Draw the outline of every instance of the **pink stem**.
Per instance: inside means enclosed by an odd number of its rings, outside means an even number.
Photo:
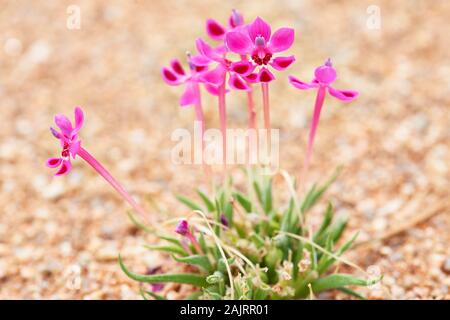
[[[269,98],[269,94],[268,83],[264,82],[262,83],[261,83],[263,98],[263,104],[264,118],[264,122],[265,128],[270,134],[270,117]]]
[[[210,181],[210,174],[208,165],[205,163],[204,158],[205,143],[204,141],[205,127],[205,123],[203,110],[201,98],[200,87],[198,83],[196,83],[195,88],[197,91],[198,100],[194,107],[195,108],[196,118],[197,121],[201,122],[201,148],[202,152],[201,159],[202,164],[205,174],[206,182]]]
[[[318,90],[316,98],[313,116],[309,133],[309,137],[307,149],[302,170],[300,184],[305,185],[309,167],[312,156],[314,140],[320,117],[321,110],[324,102],[326,92],[326,88],[321,86]]]
[[[254,106],[253,95],[253,90],[250,89],[247,93],[248,109],[248,125],[249,129],[256,129],[256,111]],[[248,60],[246,55],[241,55],[241,60],[246,61]],[[248,84],[251,88],[251,85],[247,80],[247,86]]]
[[[203,139],[204,135],[205,127],[204,115],[202,105],[200,92],[200,88],[197,82],[195,85],[195,90],[197,91],[198,101],[195,105],[196,120],[200,122],[201,122],[202,129],[201,133],[202,139],[202,146],[203,144]]]
[[[186,236],[190,240],[197,252],[197,253],[202,254],[203,252],[200,245],[196,239],[193,235],[193,234],[189,232]]]
[[[271,149],[271,131],[270,118],[269,97],[269,90],[268,83],[266,82],[262,82],[261,84],[263,99],[264,124],[264,125],[266,132],[266,137],[267,146],[266,150],[267,152],[267,156],[270,157]]]
[[[253,96],[253,92],[252,90],[247,92],[248,104],[248,113],[249,123],[248,125],[250,129],[255,129],[256,131],[256,112],[254,108]]]
[[[120,184],[91,154],[83,148],[81,146],[78,155],[83,159],[107,181],[126,201],[133,207],[136,212],[138,212],[145,221],[147,221],[148,213],[137,203],[135,201],[129,194]]]
[[[227,156],[226,149],[227,151],[226,131],[226,127],[227,117],[226,112],[225,91],[225,84],[226,82],[224,78],[224,82],[219,88],[219,110],[220,124],[222,135],[223,158],[223,164],[225,169],[226,167],[226,162]]]

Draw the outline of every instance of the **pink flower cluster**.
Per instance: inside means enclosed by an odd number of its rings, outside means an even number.
[[[188,63],[190,67],[190,75],[186,74],[178,60],[172,60],[170,67],[162,68],[162,74],[165,81],[170,85],[186,84],[185,90],[180,101],[180,106],[193,105],[200,100],[199,91],[191,83],[202,83],[211,94],[218,95],[218,88],[228,80],[229,89],[251,91],[251,84],[274,81],[275,77],[269,69],[269,66],[276,70],[286,70],[295,60],[295,56],[277,57],[273,56],[290,48],[294,41],[294,28],[280,28],[272,34],[270,25],[258,16],[251,24],[244,24],[244,17],[234,9],[228,21],[230,26],[225,27],[213,19],[206,20],[206,31],[210,38],[221,43],[217,46],[213,47],[200,38],[196,40],[197,55],[188,57]],[[238,55],[238,59],[232,60],[229,55],[234,53]]]
[[[268,84],[275,79],[272,69],[279,71],[285,70],[295,62],[295,56],[276,56],[292,47],[294,40],[294,29],[286,27],[280,28],[273,33],[270,25],[258,16],[251,24],[245,24],[243,16],[234,9],[229,18],[227,27],[212,19],[206,20],[206,31],[211,39],[220,42],[214,47],[200,38],[195,41],[197,55],[187,54],[189,70],[185,70],[179,60],[173,59],[168,67],[162,69],[163,79],[171,86],[186,85],[180,100],[181,107],[194,105],[197,119],[202,123],[202,134],[204,130],[204,119],[201,98],[200,84],[210,93],[218,97],[220,124],[222,135],[223,158],[226,159],[226,93],[232,90],[246,91],[248,96],[249,129],[256,129],[256,113],[252,93],[254,84],[260,83],[263,99],[264,127],[270,133],[269,98]],[[71,160],[78,156],[84,160],[95,170],[143,217],[148,216],[147,212],[140,206],[122,186],[82,145],[78,135],[84,121],[84,114],[80,107],[76,107],[74,125],[65,115],[57,114],[54,119],[59,131],[50,127],[51,132],[59,141],[61,148],[60,156],[48,158],[46,165],[51,168],[58,168],[55,175],[60,177],[70,172],[72,168]],[[323,65],[318,67],[311,82],[304,82],[293,76],[289,77],[289,83],[300,90],[317,89],[317,95],[301,179],[305,180],[306,174],[312,154],[314,139],[321,111],[327,91],[331,96],[344,101],[350,101],[357,98],[358,92],[350,90],[340,90],[330,86],[338,76],[329,59]],[[223,219],[223,225],[228,223]]]

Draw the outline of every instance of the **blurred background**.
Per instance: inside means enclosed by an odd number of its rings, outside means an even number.
[[[360,241],[380,239],[360,246],[346,256],[369,271],[385,274],[382,288],[366,289],[369,298],[392,299],[449,299],[450,271],[449,229],[450,151],[450,73],[448,44],[450,1],[315,0],[237,1],[166,0],[162,1],[77,0],[65,1],[0,1],[0,8],[0,298],[55,299],[130,299],[139,297],[137,284],[127,279],[117,264],[117,253],[121,253],[129,266],[138,273],[164,262],[164,258],[142,248],[142,244],[155,241],[133,228],[125,213],[128,207],[99,176],[81,160],[74,161],[74,169],[69,176],[54,178],[44,163],[47,158],[58,154],[59,146],[48,130],[55,113],[73,114],[74,105],[83,105],[86,119],[81,135],[84,147],[93,154],[149,209],[148,196],[178,217],[186,212],[173,201],[173,192],[191,193],[192,186],[202,184],[202,167],[172,165],[170,133],[177,128],[192,128],[194,110],[177,107],[182,88],[167,87],[160,77],[160,68],[175,56],[183,60],[186,50],[194,51],[194,38],[205,37],[204,23],[209,16],[225,24],[233,7],[243,13],[247,22],[260,15],[272,25],[272,30],[284,26],[296,28],[296,40],[290,51],[298,60],[287,72],[279,73],[271,89],[272,125],[281,129],[281,167],[296,175],[300,169],[314,97],[313,92],[301,92],[287,85],[287,75],[292,74],[309,81],[316,66],[331,56],[338,73],[337,88],[359,90],[360,96],[354,103],[347,104],[327,98],[319,128],[310,177],[312,181],[325,179],[339,165],[344,165],[344,172],[328,194],[339,214],[350,216],[350,232],[360,229]],[[246,95],[234,91],[227,99],[231,127],[246,127]],[[205,96],[207,127],[218,127],[216,101]],[[178,298],[181,291],[174,287],[169,297]],[[261,111],[260,94],[256,92],[257,109]],[[79,9],[79,25],[72,19]],[[330,298],[344,298],[334,293]]]

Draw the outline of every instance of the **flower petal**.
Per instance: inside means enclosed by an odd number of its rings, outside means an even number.
[[[68,137],[70,136],[73,129],[72,125],[69,119],[65,116],[61,114],[57,114],[56,116],[55,114],[54,120],[56,124],[61,130],[62,133]]]
[[[288,78],[290,83],[295,87],[302,90],[305,90],[317,87],[319,85],[317,84],[312,84],[306,83],[300,80],[293,76],[289,76]]]
[[[196,104],[199,100],[198,93],[198,91],[194,83],[188,82],[187,81],[185,90],[180,99],[180,106],[183,107]]]
[[[205,89],[211,94],[215,96],[218,96],[219,92],[218,87],[208,83],[204,83]]]
[[[221,56],[208,44],[202,39],[201,38],[197,38],[196,41],[196,47],[199,53],[215,61],[221,62],[219,61],[223,60]]]
[[[257,83],[258,73],[252,73],[246,76],[245,77],[246,80],[250,83]]]
[[[81,128],[84,122],[84,114],[82,109],[80,108],[82,107],[76,106],[74,112],[75,118],[74,116],[75,122],[75,127],[72,133],[72,136],[77,133]]]
[[[79,140],[76,141],[71,143],[69,149],[70,153],[74,159],[78,153],[81,147],[81,141]]]
[[[212,19],[207,19],[206,24],[206,29],[207,33],[212,39],[217,40],[221,40],[224,38],[226,31],[225,27],[216,21]]]
[[[58,131],[51,127],[50,126],[50,130],[53,136],[58,139],[61,139],[61,135]]]
[[[218,96],[219,94],[219,90],[218,86],[213,85],[208,83],[204,83],[205,89],[211,94],[215,96]],[[225,92],[226,93],[227,93],[231,90],[226,89]]]
[[[228,21],[231,28],[235,28],[240,26],[244,24],[244,19],[242,14],[237,11],[238,10],[233,9]]]
[[[286,69],[295,61],[295,57],[294,56],[290,56],[288,57],[280,57],[274,58],[270,64],[273,67],[277,70],[281,71]]]
[[[247,34],[237,31],[231,31],[233,32],[228,32],[225,37],[225,41],[226,45],[230,51],[240,54],[246,54],[251,52],[253,45],[253,44]]]
[[[261,68],[258,74],[257,78],[257,82],[270,82],[274,80],[275,80],[275,78],[273,74],[266,68]]]
[[[226,71],[222,65],[218,65],[216,68],[210,71],[206,72],[201,76],[201,80],[205,82],[213,85],[218,86],[224,83],[225,79]]]
[[[52,158],[47,159],[46,164],[47,167],[51,168],[55,168],[59,166],[61,164],[62,160],[61,158],[56,158],[52,157]]]
[[[198,66],[208,66],[212,61],[211,59],[203,55],[196,55],[190,57],[190,61],[193,65]]]
[[[249,26],[248,30],[250,38],[253,42],[253,44],[256,38],[256,37],[261,36],[265,39],[266,42],[269,42],[270,37],[271,33],[271,29],[270,25],[265,22],[264,20],[259,17],[257,17]]]
[[[179,75],[184,76],[185,74],[185,73],[184,69],[178,59],[172,59],[170,65],[173,71]]]
[[[253,72],[255,65],[254,65],[250,62],[246,60],[242,60],[242,61],[235,62],[231,64],[231,71],[238,73],[238,74],[246,76]]]
[[[173,71],[167,68],[163,68],[162,71],[162,75],[165,82],[170,85],[179,85],[182,81],[182,77],[181,77]]]
[[[294,29],[290,28],[280,28],[275,32],[271,38],[268,46],[270,51],[275,52],[281,52],[286,50],[290,48],[292,45],[294,41],[294,33],[295,35]]]
[[[333,96],[343,101],[351,101],[355,99],[358,95],[358,93],[357,91],[349,90],[342,90],[336,89],[330,86],[328,88],[329,93]]]
[[[67,160],[63,160],[62,163],[61,167],[59,169],[55,174],[55,176],[59,176],[64,175],[70,172],[72,168],[71,162]]]
[[[243,90],[247,91],[251,89],[250,88],[247,84],[238,74],[234,73],[232,73],[230,77],[228,82],[231,88],[235,89],[236,90]]]

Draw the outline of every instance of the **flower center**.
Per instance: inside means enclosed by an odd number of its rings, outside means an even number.
[[[68,159],[70,155],[69,146],[67,142],[64,142],[63,151],[62,149],[61,155],[64,159]]]
[[[267,65],[270,61],[272,57],[272,54],[270,53],[265,53],[264,57],[262,58],[257,54],[256,53],[251,56],[251,57],[254,62],[258,65]]]

